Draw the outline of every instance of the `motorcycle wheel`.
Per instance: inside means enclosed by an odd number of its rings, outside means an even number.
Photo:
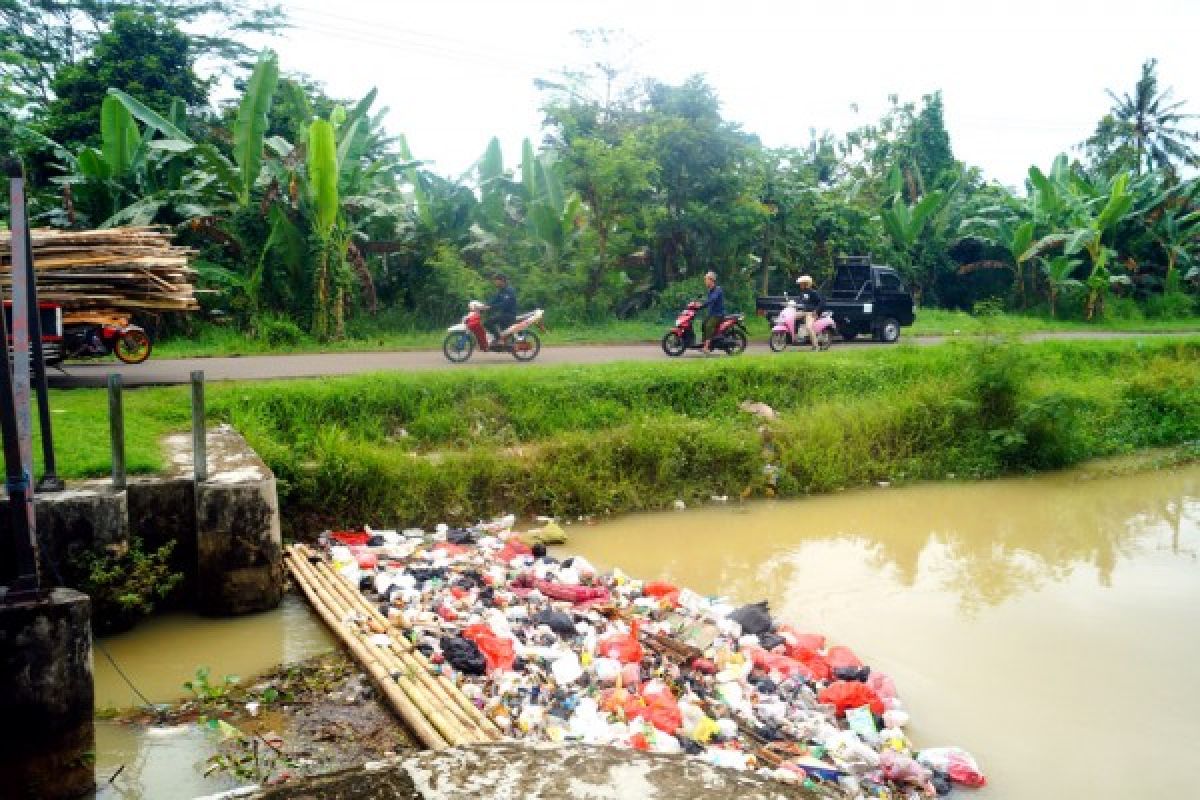
[[[770,336],[769,343],[770,349],[774,352],[781,352],[785,350],[789,342],[789,337],[787,333],[782,331],[772,332]]]
[[[536,333],[532,331],[524,331],[516,336],[512,344],[512,354],[516,360],[526,362],[534,360],[540,352],[541,344],[540,339]]]
[[[748,344],[748,340],[745,332],[738,328],[734,328],[727,336],[729,343],[726,350],[729,355],[735,355],[743,353],[746,349]]]
[[[140,364],[149,358],[152,348],[151,342],[147,334],[141,330],[129,330],[119,336],[114,344],[114,353],[120,361],[126,364]]]
[[[686,350],[686,346],[681,336],[674,331],[669,331],[663,338],[661,344],[663,350],[666,355],[670,357],[677,357],[683,354]]]
[[[443,345],[443,353],[448,360],[453,363],[463,363],[471,357],[475,348],[475,340],[471,334],[459,331],[449,333],[445,338]]]
[[[828,350],[831,346],[832,342],[832,335],[827,331],[823,331],[817,336],[819,349],[822,351]]]

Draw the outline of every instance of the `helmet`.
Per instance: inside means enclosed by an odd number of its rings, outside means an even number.
[[[806,283],[808,284],[812,284],[812,278],[807,275],[801,275],[796,281],[797,284],[802,285]]]

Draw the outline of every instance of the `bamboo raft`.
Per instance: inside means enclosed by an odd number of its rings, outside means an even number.
[[[39,300],[60,304],[66,312],[96,313],[193,311],[199,308],[193,283],[196,273],[189,263],[193,250],[172,244],[170,230],[160,225],[79,231],[40,228],[31,231],[31,243],[37,276]],[[0,234],[0,289],[11,292],[11,233],[3,230]]]
[[[504,738],[500,729],[469,700],[460,688],[439,672],[405,635],[335,571],[324,556],[300,543],[285,550],[285,562],[292,576],[318,614],[371,678],[392,710],[422,745],[430,749],[493,742]]]

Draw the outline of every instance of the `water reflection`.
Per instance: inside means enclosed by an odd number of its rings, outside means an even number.
[[[858,550],[874,574],[873,579],[908,588],[931,576],[956,597],[961,612],[971,613],[1064,578],[1084,566],[1093,568],[1100,586],[1111,587],[1117,563],[1148,547],[1194,562],[1197,558],[1196,528],[1200,522],[1200,469],[1193,468],[1110,479],[1085,479],[1075,473],[965,485],[930,485],[899,489],[852,492],[737,508],[708,508],[681,515],[674,513],[633,516],[583,533],[584,551],[633,572],[635,564],[653,565],[654,573],[677,577],[702,590],[744,597],[763,593],[765,584],[785,584],[799,578],[817,555],[814,544],[833,542]]]

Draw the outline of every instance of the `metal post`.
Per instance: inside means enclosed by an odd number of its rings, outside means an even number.
[[[25,242],[28,283],[29,325],[32,352],[32,365],[38,404],[41,445],[43,460],[43,475],[35,487],[37,492],[59,492],[66,487],[57,474],[49,403],[40,308],[38,300],[36,273],[32,247],[32,235],[26,237]]]
[[[0,334],[4,336],[5,351],[0,374],[0,433],[3,439],[7,489],[16,557],[17,577],[11,590],[22,592],[40,590],[41,583],[32,488],[31,443],[22,442],[20,388],[14,382],[11,364],[19,367],[23,358],[26,381],[28,374],[28,330],[21,327],[28,310],[20,304],[26,297],[18,293],[25,281],[25,261],[27,253],[24,244],[28,231],[25,215],[24,183],[20,163],[12,159],[5,167],[10,179],[11,252],[14,293],[12,307],[14,333],[11,363],[9,353],[7,323],[0,312]],[[24,387],[25,434],[29,433],[28,382]],[[22,354],[19,345],[23,342],[27,350]]]
[[[109,413],[112,460],[112,486],[114,490],[119,491],[126,489],[126,478],[125,443],[121,377],[118,373],[109,374],[107,383],[108,389]]]
[[[197,486],[207,480],[208,475],[207,470],[206,435],[204,388],[204,371],[192,371],[191,376],[193,454],[194,479]]]

